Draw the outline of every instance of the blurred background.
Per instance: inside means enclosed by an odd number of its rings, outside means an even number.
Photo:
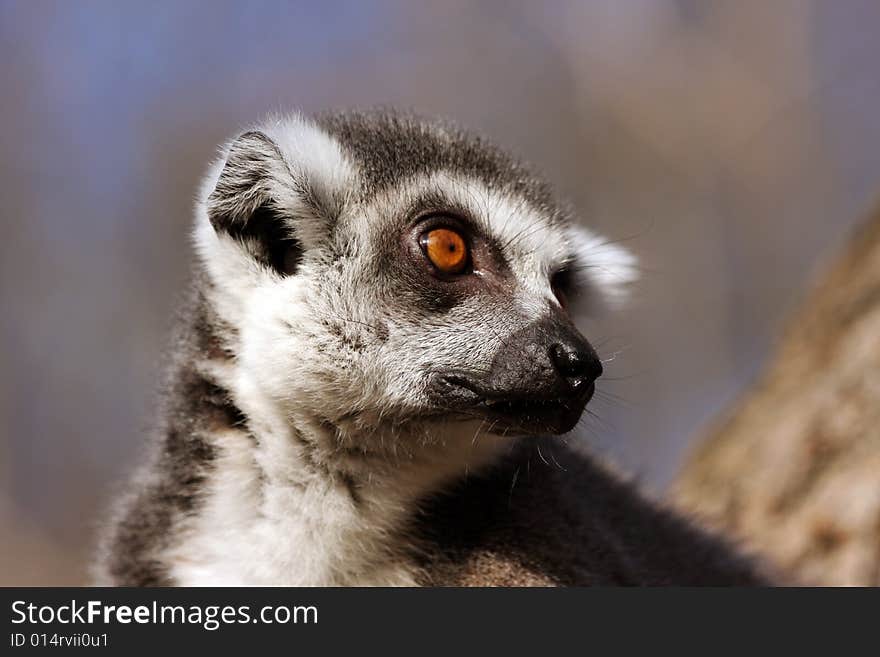
[[[614,357],[584,436],[590,445],[639,479],[649,491],[661,494],[699,430],[755,379],[789,310],[880,192],[880,3],[873,1],[556,0],[552,2],[153,2],[0,0],[0,172],[2,235],[0,245],[0,584],[75,584],[87,582],[87,565],[101,511],[136,458],[149,425],[172,311],[186,279],[190,212],[197,183],[219,142],[270,111],[393,104],[452,117],[510,147],[543,171],[578,208],[584,222],[639,254],[645,275],[630,309],[586,327],[605,357]]]

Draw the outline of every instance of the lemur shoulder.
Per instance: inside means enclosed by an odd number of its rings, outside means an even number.
[[[614,306],[636,274],[634,257],[581,227],[543,181],[503,151],[449,124],[389,111],[271,119],[229,142],[209,171],[196,208],[193,294],[185,306],[150,462],[132,479],[99,559],[99,582],[129,585],[692,584],[754,584],[762,581],[752,564],[720,541],[652,502],[558,437],[574,429],[602,371],[602,361],[571,319],[600,303]]]

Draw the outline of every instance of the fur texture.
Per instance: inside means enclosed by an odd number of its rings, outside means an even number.
[[[758,581],[749,566],[726,547],[644,500],[630,486],[540,434],[565,432],[576,420],[602,367],[571,319],[603,303],[619,304],[635,274],[634,258],[579,226],[543,181],[509,155],[449,124],[388,112],[271,119],[227,144],[206,178],[195,214],[196,275],[182,323],[152,459],[137,476],[119,510],[98,566],[100,582],[133,585],[330,585],[672,583],[750,583]],[[467,272],[448,277],[427,261],[424,238],[434,226],[461,232],[469,248]],[[540,439],[554,464],[532,457]]]

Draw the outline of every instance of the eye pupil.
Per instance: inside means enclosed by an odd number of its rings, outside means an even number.
[[[447,228],[436,228],[427,232],[420,240],[423,249],[430,262],[440,271],[447,274],[455,274],[463,272],[468,263],[467,247],[464,238],[457,231]]]

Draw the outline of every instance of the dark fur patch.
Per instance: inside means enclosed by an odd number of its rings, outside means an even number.
[[[684,519],[646,500],[630,485],[617,479],[602,467],[564,447],[543,440],[541,448],[545,458],[536,453],[534,440],[525,441],[507,458],[483,476],[470,477],[448,492],[428,499],[415,522],[415,532],[424,539],[421,561],[431,585],[513,585],[522,573],[535,573],[558,585],[758,585],[766,583],[753,564],[718,539],[699,530]],[[476,573],[471,566],[481,564]]]
[[[283,275],[293,275],[297,271],[303,255],[302,244],[293,236],[289,218],[284,217],[270,202],[266,202],[255,209],[244,224],[232,223],[228,225],[227,232],[234,238],[243,243],[249,242],[256,245],[255,257],[264,265]]]

